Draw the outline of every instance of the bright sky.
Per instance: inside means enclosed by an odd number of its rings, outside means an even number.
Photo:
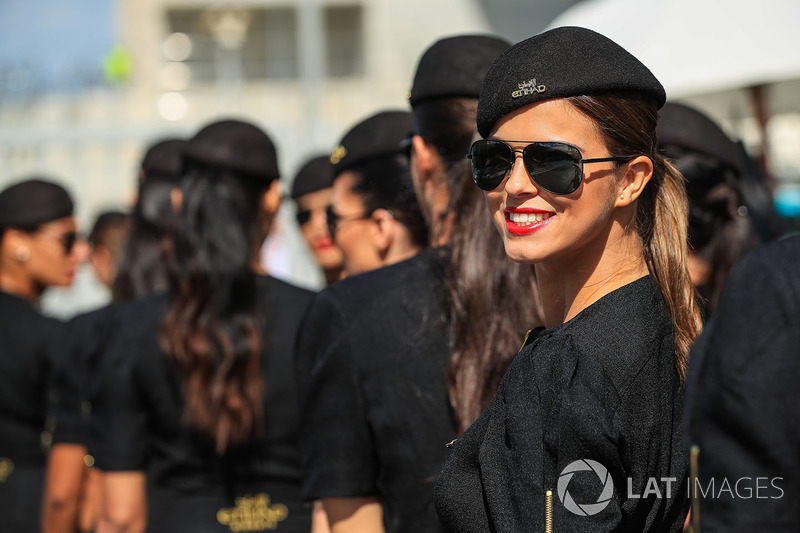
[[[49,85],[54,83],[59,84],[58,78],[70,71],[100,68],[102,60],[114,43],[114,0],[0,0],[0,70],[28,65],[34,69],[34,76]]]

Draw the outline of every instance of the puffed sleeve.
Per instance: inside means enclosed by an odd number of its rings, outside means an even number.
[[[751,531],[770,532],[797,530],[800,519],[797,502],[800,497],[800,426],[797,422],[797,383],[800,376],[800,277],[796,266],[800,263],[800,239],[794,237],[757,250],[733,268],[717,310],[709,326],[692,349],[687,394],[687,439],[697,447],[697,492],[702,533]]]
[[[144,469],[148,444],[148,419],[142,392],[142,385],[137,378],[138,366],[137,340],[134,335],[118,329],[113,336],[102,356],[92,380],[90,398],[92,409],[90,425],[90,451],[94,455],[97,468],[108,471],[128,471]]]
[[[300,438],[304,472],[303,497],[308,500],[332,497],[356,497],[376,494],[376,457],[352,346],[353,332],[341,307],[331,291],[324,291],[315,297],[300,329],[295,369],[301,401],[301,427]]]

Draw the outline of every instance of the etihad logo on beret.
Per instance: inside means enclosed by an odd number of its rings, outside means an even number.
[[[330,158],[330,162],[334,165],[338,164],[347,154],[347,150],[344,146],[340,145],[332,152]]]
[[[535,78],[523,82],[518,85],[518,89],[511,93],[512,98],[517,98],[525,96],[536,93],[542,93],[546,91],[545,85],[538,85]]]

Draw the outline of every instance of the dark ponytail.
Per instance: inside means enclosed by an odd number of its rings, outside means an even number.
[[[169,285],[172,304],[163,325],[161,339],[163,348],[170,359],[176,363],[181,373],[188,422],[215,440],[218,452],[222,452],[231,444],[244,441],[251,435],[262,414],[263,382],[260,369],[261,349],[261,331],[256,316],[256,278],[251,268],[254,234],[258,226],[258,200],[261,188],[229,171],[189,167],[182,181],[183,207],[171,254]]]
[[[456,418],[459,434],[469,427],[487,405],[494,394],[505,371],[520,347],[526,331],[542,324],[539,300],[533,266],[515,263],[508,258],[501,238],[494,226],[482,192],[473,182],[466,154],[476,133],[475,121],[477,100],[468,98],[449,98],[425,101],[414,107],[418,133],[436,149],[445,168],[446,185],[450,195],[449,204],[442,217],[452,217],[450,224],[434,223],[433,227],[451,227],[447,245],[438,250],[444,269],[444,280],[448,296],[450,361],[447,379],[449,396]],[[432,242],[438,242],[441,236],[433,235]]]
[[[186,145],[181,176],[182,204],[177,229],[171,244],[169,282],[171,305],[162,327],[161,344],[168,358],[175,364],[181,377],[187,422],[213,439],[218,453],[250,438],[262,419],[265,387],[261,365],[263,335],[257,312],[257,279],[252,266],[267,226],[260,206],[263,194],[278,175],[274,146],[264,132],[250,124],[238,121],[220,121],[204,128]]]

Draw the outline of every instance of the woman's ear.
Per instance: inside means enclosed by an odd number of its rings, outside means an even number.
[[[271,218],[275,216],[279,209],[282,201],[282,187],[279,180],[275,179],[271,183],[267,190],[262,194],[262,210]]]
[[[394,218],[391,212],[385,209],[376,209],[370,217],[374,223],[372,226],[372,240],[381,258],[385,257],[390,249],[396,237],[397,222]]]
[[[13,228],[7,228],[3,234],[2,245],[2,250],[6,256],[13,258],[16,262],[26,262],[30,256],[30,236],[23,232]]]
[[[416,161],[415,168],[424,188],[427,188],[430,182],[433,178],[441,173],[441,165],[436,148],[419,135],[414,135],[412,139],[412,144],[414,152],[413,157]]]
[[[618,196],[616,200],[615,206],[620,207],[627,206],[633,203],[641,194],[653,175],[654,169],[653,161],[648,156],[638,156],[627,163],[625,174],[617,192]]]

